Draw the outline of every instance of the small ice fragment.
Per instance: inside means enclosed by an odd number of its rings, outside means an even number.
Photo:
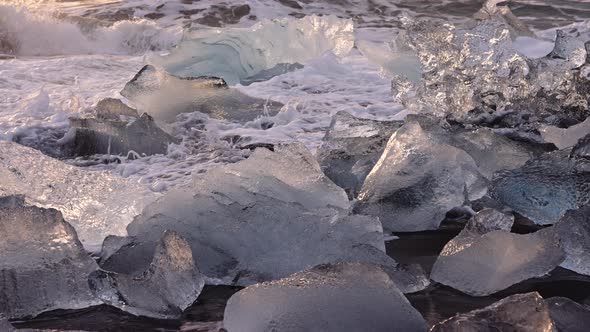
[[[590,325],[590,308],[579,304],[567,298],[559,297],[553,297],[545,300],[549,308],[551,317],[558,331],[563,332],[587,332],[588,328]]]
[[[572,148],[572,155],[578,157],[586,158],[590,158],[590,133],[579,140],[577,144]]]
[[[590,275],[590,205],[576,210],[567,211],[565,214],[555,226],[560,238],[561,244],[566,254],[565,260],[561,264],[561,266],[581,274]]]
[[[584,121],[578,124],[572,126],[568,128],[560,128],[553,126],[542,126],[540,130],[541,135],[546,142],[552,143],[556,145],[559,149],[563,149],[574,146],[582,138],[590,133],[590,117]]]

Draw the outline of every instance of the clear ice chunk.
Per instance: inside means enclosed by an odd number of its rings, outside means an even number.
[[[540,128],[540,132],[543,139],[547,142],[555,144],[559,149],[563,149],[574,146],[581,139],[590,133],[590,118],[587,118],[586,120],[578,124],[571,126],[567,128],[561,128],[553,126],[543,126]]]
[[[386,273],[376,266],[357,263],[322,264],[304,272],[299,272],[280,280],[250,286],[233,295],[229,300],[225,309],[224,320],[224,328],[231,332],[281,331],[427,331],[427,325],[417,310],[413,308]]]
[[[198,269],[194,262],[190,245],[181,236],[174,232],[168,231],[163,236],[155,249],[153,259],[147,268],[141,273],[130,275],[99,270],[92,273],[89,278],[90,288],[97,297],[106,303],[136,315],[165,319],[178,318],[186,308],[190,306],[197,298],[203,288],[205,279]]]
[[[448,211],[463,204],[468,201],[478,199],[486,193],[485,181],[472,157],[464,151],[447,144],[440,143],[438,139],[422,129],[421,125],[416,122],[408,122],[391,136],[380,159],[368,175],[363,185],[354,208],[355,212],[379,217],[385,229],[389,231],[417,231],[437,229]]]
[[[65,222],[60,212],[56,210],[18,204],[16,206],[0,208],[0,274],[0,317],[13,318],[21,318],[35,316],[43,312],[59,309],[78,309],[101,304],[93,297],[88,285],[88,275],[98,269],[98,265],[84,250],[73,227]]]
[[[586,332],[590,323],[590,307],[579,304],[567,298],[559,297],[553,297],[545,300],[549,308],[551,317],[558,331],[563,332]]]
[[[511,233],[503,230],[495,230],[471,239],[468,246],[464,243],[459,247],[451,246],[441,253],[434,265],[431,274],[432,280],[456,289],[464,293],[474,296],[485,296],[505,289],[512,285],[531,278],[543,276],[551,271],[563,261],[564,253],[559,244],[559,240],[553,229],[544,229],[534,233],[523,235]]]
[[[362,185],[367,175],[371,170],[381,155],[389,138],[404,123],[400,121],[380,121],[357,118],[346,112],[338,112],[334,116],[330,125],[317,152],[317,159],[325,175],[347,192],[350,198],[354,198]]]
[[[126,84],[120,94],[129,99],[141,112],[146,112],[159,122],[173,122],[178,114],[184,113],[199,112],[206,114],[212,118],[238,122],[248,122],[262,116],[275,115],[283,104],[274,101],[251,97],[234,88],[228,87],[223,79],[207,76],[182,78],[171,75],[150,65],[146,65],[137,73],[133,79]]]
[[[508,26],[513,37],[521,36],[536,37],[534,33],[517,17],[513,13],[508,6],[502,5],[498,5],[505,2],[505,0],[486,0],[481,9],[474,15],[474,19],[481,21],[490,20],[496,20],[504,22],[506,26]]]
[[[229,85],[234,85],[254,76],[279,64],[303,64],[329,51],[338,56],[345,56],[354,47],[354,29],[352,20],[339,18],[335,16],[319,16],[312,15],[299,19],[287,18],[262,21],[249,28],[201,29],[186,33],[183,41],[167,56],[152,56],[150,62],[165,69],[172,74],[184,77],[199,76],[214,76],[223,78]]]
[[[122,120],[121,117],[128,117],[138,118],[139,116],[136,110],[130,107],[125,104],[119,99],[109,98],[105,98],[98,102],[95,108],[97,118],[101,119],[118,120]]]
[[[58,209],[63,214],[65,219],[74,226],[82,243],[89,251],[99,251],[103,239],[110,234],[119,235],[126,235],[126,226],[143,209],[144,205],[152,200],[154,196],[147,188],[131,183],[126,180],[106,172],[87,170],[68,165],[61,161],[47,156],[36,150],[12,142],[0,141],[0,195],[23,195],[29,203],[44,207]]]
[[[576,210],[567,211],[558,223],[554,226],[559,234],[562,246],[566,254],[565,259],[561,266],[581,274],[590,275],[590,205]]]
[[[512,295],[484,308],[457,315],[441,322],[432,327],[431,332],[449,332],[472,331],[484,332],[505,331],[532,332],[556,332],[558,331],[551,317],[549,308],[541,296],[536,292]]]

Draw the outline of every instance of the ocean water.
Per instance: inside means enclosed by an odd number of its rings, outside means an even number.
[[[109,97],[134,105],[118,93],[138,71],[155,57],[167,53],[192,32],[208,29],[247,29],[266,20],[288,18],[295,19],[312,15],[332,15],[352,21],[355,41],[370,41],[378,44],[390,42],[400,29],[400,17],[403,13],[456,23],[467,22],[484,1],[466,0],[249,0],[171,0],[0,0],[0,140],[14,140],[50,153],[51,145],[65,135],[69,127],[68,118],[89,116],[98,101]],[[244,124],[212,119],[198,113],[181,115],[171,123],[161,124],[163,129],[181,139],[181,143],[170,145],[167,154],[136,159],[118,155],[117,162],[107,163],[111,156],[97,156],[92,159],[67,159],[63,161],[89,171],[107,171],[124,180],[145,186],[146,191],[138,191],[136,195],[150,195],[188,184],[192,176],[224,163],[235,162],[248,157],[249,150],[240,149],[235,142],[243,139],[253,143],[282,143],[300,141],[313,151],[318,147],[334,113],[344,110],[356,116],[382,120],[401,119],[405,113],[403,107],[392,100],[390,74],[354,47],[345,54],[324,53],[305,62],[303,68],[248,85],[237,84],[233,87],[251,96],[284,103],[279,113],[269,118],[275,124],[269,129],[261,125],[265,119],[258,119]],[[513,11],[539,38],[521,38],[515,42],[521,52],[529,56],[541,56],[550,52],[557,28],[575,29],[582,34],[590,32],[590,0],[523,0],[507,2]],[[216,329],[210,324],[193,323],[201,320],[218,321],[221,317],[186,316],[184,322],[137,322],[127,316],[104,309],[98,316],[118,321],[110,331],[122,326],[145,328],[149,323],[162,327],[158,330],[199,330]],[[231,291],[212,289],[207,293],[218,308]],[[51,324],[34,323],[31,327],[59,328],[60,315],[47,319]],[[71,325],[84,329],[84,313],[78,313],[82,322]]]

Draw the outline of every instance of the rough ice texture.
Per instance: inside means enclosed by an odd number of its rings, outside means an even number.
[[[513,39],[519,36],[535,37],[535,34],[521,21],[514,15],[508,6],[498,6],[498,4],[506,1],[501,0],[486,0],[481,9],[475,14],[473,18],[480,21],[491,20],[491,19],[496,20],[503,21],[510,30]]]
[[[0,141],[0,195],[22,195],[26,197],[26,201],[39,206],[55,208],[62,212],[66,220],[72,224],[76,230],[80,239],[86,248],[93,251],[98,251],[103,240],[109,234],[126,235],[126,226],[134,216],[140,213],[145,203],[151,201],[153,196],[144,188],[112,175],[106,172],[90,171],[72,166],[44,155],[38,151],[12,142]]]
[[[321,265],[304,272],[299,272],[280,280],[250,286],[233,295],[228,301],[224,316],[224,328],[233,332],[278,331],[426,331],[426,323],[419,313],[411,305],[392,281],[389,276],[376,266],[355,263]]]
[[[346,55],[354,45],[354,29],[352,20],[338,18],[334,16],[318,16],[312,15],[299,19],[287,18],[262,21],[249,28],[201,29],[185,34],[184,40],[169,55],[152,57],[151,62],[159,66],[163,66],[167,71],[180,76],[212,76],[221,77],[231,85],[236,84],[280,64],[303,64],[329,51],[340,57]]]
[[[590,133],[589,133],[578,141],[576,145],[572,148],[572,155],[578,157],[586,158],[590,158]]]
[[[568,210],[555,227],[560,237],[561,244],[566,254],[565,259],[561,266],[581,274],[590,275],[590,204],[577,210]]]
[[[357,118],[345,112],[338,112],[334,116],[330,125],[317,152],[317,158],[324,174],[347,192],[350,198],[354,198],[362,185],[367,175],[371,170],[381,155],[389,138],[404,123],[400,121],[379,121]]]
[[[126,84],[121,94],[130,100],[140,111],[148,113],[158,121],[171,122],[175,120],[177,115],[183,113],[200,112],[206,114],[212,118],[238,122],[247,122],[266,115],[275,115],[282,106],[282,103],[251,97],[233,88],[228,87],[224,80],[216,77],[196,77],[182,78],[171,75],[152,66],[146,65],[137,73],[133,79]]]
[[[99,267],[84,250],[72,226],[63,220],[61,213],[56,210],[18,204],[17,206],[0,208],[0,277],[0,317],[19,318],[35,316],[43,312],[58,309],[78,309],[100,304],[93,296],[88,286],[88,275]]]
[[[121,274],[100,270],[90,274],[89,281],[91,289],[96,296],[106,303],[133,314],[165,319],[178,318],[184,310],[196,300],[204,285],[204,277],[195,265],[189,244],[179,235],[173,232],[165,232],[156,248],[150,265],[140,274]]]
[[[590,162],[582,158],[570,157],[567,151],[557,151],[550,153],[544,154],[527,162],[523,167],[510,171],[499,172],[494,175],[491,192],[493,197],[510,208],[538,224],[555,224],[567,210],[578,208],[590,202]]]
[[[431,330],[433,332],[454,332],[473,331],[484,332],[507,331],[530,332],[557,332],[556,327],[551,318],[549,308],[541,296],[536,292],[513,295],[499,301],[485,308],[454,316],[435,325]]]
[[[590,307],[579,304],[567,298],[559,297],[553,297],[545,300],[549,308],[552,320],[553,320],[558,332],[586,332],[590,324]]]
[[[540,130],[541,135],[545,141],[555,144],[559,149],[563,149],[574,146],[579,140],[583,138],[590,133],[590,118],[587,118],[586,120],[578,124],[571,126],[568,128],[561,128],[553,126],[542,126]]]
[[[8,320],[0,318],[0,331],[7,332],[11,332],[16,331],[12,325],[10,324]]]
[[[138,118],[139,116],[136,110],[128,106],[118,99],[110,98],[105,98],[98,102],[95,108],[96,113],[96,117],[100,119],[119,120],[126,117],[131,117]]]
[[[408,122],[392,135],[381,157],[366,179],[359,194],[359,199],[355,207],[356,212],[379,217],[385,229],[392,231],[418,231],[438,228],[446,213],[453,208],[461,206],[467,201],[479,198],[485,194],[486,188],[483,179],[473,158],[464,151],[443,143],[423,130],[418,122]]]
[[[208,277],[221,279],[222,283],[235,282],[242,284],[277,279],[319,264],[338,261],[360,260],[395,266],[395,262],[385,255],[382,227],[378,219],[365,216],[346,216],[350,204],[344,191],[322,174],[319,166],[309,151],[300,144],[285,145],[277,145],[274,152],[262,148],[256,149],[247,160],[217,168],[196,177],[191,188],[170,191],[143,211],[128,227],[129,235],[135,237],[142,245],[123,248],[132,256],[133,249],[148,252],[150,247],[166,229],[173,230],[183,235],[192,247],[195,260],[203,273]],[[110,266],[125,264],[125,253],[110,258]]]
[[[441,253],[434,265],[431,274],[432,280],[451,287],[473,296],[485,296],[503,290],[514,284],[531,278],[543,276],[559,265],[564,260],[564,253],[559,244],[559,240],[553,229],[545,229],[535,233],[523,235],[516,234],[501,230],[492,231],[474,239],[470,245],[454,250],[448,250],[450,254]]]

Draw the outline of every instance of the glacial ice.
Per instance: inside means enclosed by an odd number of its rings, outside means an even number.
[[[9,321],[0,317],[0,331],[7,332],[12,332],[16,331]]]
[[[249,28],[202,29],[186,33],[183,40],[169,55],[151,57],[150,62],[165,69],[172,74],[184,77],[205,76],[221,77],[231,85],[249,81],[250,77],[255,76],[264,70],[268,70],[280,64],[303,64],[329,51],[340,57],[346,55],[354,45],[353,20],[339,18],[335,16],[318,16],[312,15],[299,19],[288,18],[271,20],[264,20]]]
[[[589,134],[580,139],[576,145],[572,148],[572,155],[576,157],[589,158],[590,158],[590,132]]]
[[[590,205],[578,209],[567,211],[565,214],[555,226],[560,238],[561,244],[565,252],[566,256],[561,266],[581,274],[590,275]]]
[[[224,320],[224,328],[233,332],[272,331],[427,331],[427,325],[417,310],[413,308],[386,273],[376,266],[359,263],[322,264],[304,272],[299,272],[280,280],[253,285],[241,290],[230,298],[225,309]]]
[[[99,267],[84,250],[73,227],[63,220],[61,213],[56,210],[18,204],[16,206],[0,208],[0,274],[0,317],[19,318],[35,316],[43,312],[58,309],[78,309],[100,304],[93,296],[88,286],[88,275]]]
[[[96,115],[97,119],[110,120],[118,120],[122,121],[126,118],[139,118],[139,115],[136,110],[130,107],[125,104],[119,99],[110,98],[106,98],[99,101],[95,107]]]
[[[65,219],[74,226],[82,243],[89,251],[98,251],[103,240],[108,234],[121,235],[126,235],[126,225],[142,210],[144,205],[152,200],[154,196],[148,189],[132,183],[105,172],[87,170],[68,165],[60,161],[44,155],[38,151],[12,142],[0,141],[0,195],[23,195],[29,203],[44,207],[58,209],[63,214]]]
[[[553,126],[542,126],[540,129],[540,133],[543,139],[547,142],[555,144],[559,149],[563,149],[574,146],[581,139],[589,133],[590,133],[590,117],[584,121],[580,123],[571,126],[567,128],[561,128]]]
[[[440,142],[437,138],[424,131],[418,122],[408,122],[391,136],[383,153],[378,162],[368,175],[358,196],[359,198],[354,208],[355,212],[379,217],[385,229],[391,231],[417,231],[437,229],[448,211],[455,207],[461,206],[467,201],[481,198],[486,193],[486,184],[473,158],[464,151]]]
[[[200,273],[194,262],[190,246],[181,236],[173,232],[165,232],[155,249],[153,259],[143,272],[129,275],[99,270],[92,273],[89,278],[90,288],[97,297],[106,303],[133,314],[164,319],[176,318],[180,316],[184,310],[196,300],[204,285],[204,278]],[[137,262],[131,263],[137,265]]]
[[[243,161],[212,169],[205,174],[196,176],[192,187],[170,191],[148,207],[128,227],[128,233],[143,245],[127,245],[109,259],[110,266],[126,265],[135,248],[147,252],[164,230],[173,230],[183,235],[192,247],[195,260],[203,274],[224,283],[250,284],[254,282],[277,279],[321,263],[351,260],[360,260],[395,267],[397,263],[385,255],[382,227],[378,219],[360,215],[346,216],[350,204],[344,191],[323,175],[315,159],[305,147],[299,144],[287,145],[276,145],[274,152],[261,148],[256,149],[249,158]]]
[[[379,121],[357,118],[346,112],[338,112],[333,117],[330,125],[317,152],[317,159],[325,175],[347,192],[350,198],[354,198],[362,185],[367,175],[371,170],[381,155],[389,138],[404,123],[400,121]]]
[[[569,156],[567,151],[563,150],[544,154],[530,160],[523,167],[509,171],[496,172],[492,181],[491,193],[493,197],[503,204],[538,224],[555,224],[567,210],[578,208],[590,202],[590,162],[583,159]]]
[[[199,112],[204,113],[215,119],[221,119],[236,122],[248,122],[262,116],[275,115],[283,105],[273,101],[250,97],[234,88],[228,87],[224,80],[219,78],[206,76],[183,78],[171,75],[150,65],[146,65],[138,72],[132,80],[127,83],[120,94],[129,99],[141,112],[146,112],[158,121],[167,122],[173,122],[177,115],[183,113]]]
[[[470,295],[477,296],[485,296],[503,290],[516,283],[548,273],[560,264],[564,258],[564,254],[554,230],[549,228],[525,235],[516,234],[501,230],[495,230],[471,239],[471,244],[467,246],[464,242],[461,247],[454,247],[445,248],[434,264],[431,274],[432,280],[451,287]],[[465,237],[460,240],[465,241]]]
[[[558,331],[563,332],[586,332],[590,323],[590,307],[581,305],[567,298],[559,297],[553,297],[545,300],[549,308],[551,317]]]
[[[535,37],[535,34],[520,20],[513,13],[508,6],[502,5],[498,5],[506,1],[502,0],[486,0],[481,9],[475,14],[473,18],[478,21],[495,20],[502,21],[509,29],[513,38],[521,36]]]
[[[466,313],[456,315],[437,324],[430,330],[433,332],[449,332],[472,331],[484,332],[507,331],[530,332],[557,332],[558,330],[552,320],[548,306],[540,295],[536,292],[513,295],[503,299],[487,307]]]

